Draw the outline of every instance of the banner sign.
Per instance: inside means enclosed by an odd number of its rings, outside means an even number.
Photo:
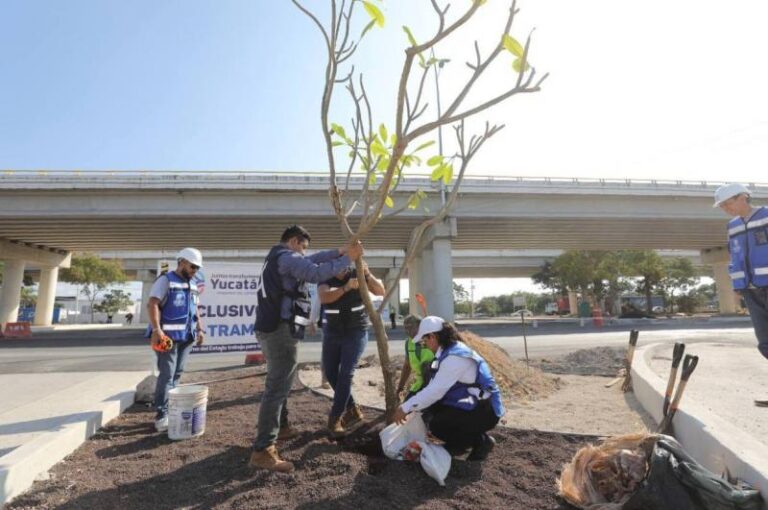
[[[212,353],[251,352],[262,351],[255,337],[255,325],[257,298],[256,293],[262,267],[262,263],[233,263],[211,262],[205,264],[202,270],[196,274],[195,281],[200,291],[200,301],[198,309],[205,333],[204,345],[193,347],[192,353]],[[167,261],[160,261],[162,271],[162,264]]]

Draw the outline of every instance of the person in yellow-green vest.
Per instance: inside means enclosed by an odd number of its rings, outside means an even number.
[[[414,315],[409,315],[403,320],[404,328],[406,332],[405,355],[405,361],[402,368],[400,380],[397,389],[398,396],[405,391],[405,387],[412,372],[415,378],[408,390],[405,400],[414,395],[426,385],[425,374],[427,374],[431,363],[434,359],[434,353],[429,349],[424,346],[422,342],[414,342],[413,338],[417,333],[421,319]]]

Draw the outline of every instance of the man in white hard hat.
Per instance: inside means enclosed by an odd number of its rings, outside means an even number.
[[[758,349],[764,357],[768,359],[768,208],[751,206],[751,191],[744,185],[737,183],[730,183],[716,189],[714,207],[718,207],[732,218],[728,224],[728,242],[730,257],[729,272],[734,290],[742,296],[748,308],[758,343]],[[768,400],[754,400],[756,405],[768,408]]]
[[[158,376],[155,393],[154,406],[156,410],[155,429],[160,432],[168,429],[168,392],[178,384],[193,344],[200,345],[204,342],[204,330],[198,313],[199,293],[194,277],[203,264],[201,252],[194,248],[184,248],[176,255],[177,265],[176,270],[166,272],[157,278],[151,289],[147,307],[150,322],[147,333],[157,357]]]

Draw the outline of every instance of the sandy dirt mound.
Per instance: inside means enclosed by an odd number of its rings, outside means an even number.
[[[368,424],[357,429],[354,435],[341,442],[330,441],[323,429],[331,402],[299,386],[289,396],[290,420],[302,432],[297,438],[279,444],[280,453],[298,467],[292,474],[248,470],[247,465],[264,380],[253,367],[234,370],[194,373],[194,378],[209,381],[209,396],[207,430],[203,437],[174,443],[152,429],[153,412],[145,406],[134,406],[105,427],[71,455],[51,469],[50,480],[37,482],[30,490],[8,505],[9,509],[35,508],[40,509],[200,509],[356,509],[375,508],[462,509],[495,508],[526,509],[559,509],[572,508],[556,496],[555,482],[563,466],[581,446],[595,438],[497,428],[492,433],[499,443],[486,461],[481,463],[455,458],[444,488],[439,486],[416,464],[388,460],[381,456],[377,433],[382,424],[380,414],[367,408]]]

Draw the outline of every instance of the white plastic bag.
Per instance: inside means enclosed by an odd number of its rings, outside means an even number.
[[[445,480],[451,467],[451,455],[443,446],[427,442],[418,442],[421,447],[420,463],[425,472],[437,482],[440,486],[445,486]]]
[[[388,426],[380,432],[380,436],[383,452],[389,459],[402,460],[401,451],[412,441],[425,442],[426,438],[427,430],[420,413],[413,412],[409,414],[405,423],[401,425],[393,423]]]

